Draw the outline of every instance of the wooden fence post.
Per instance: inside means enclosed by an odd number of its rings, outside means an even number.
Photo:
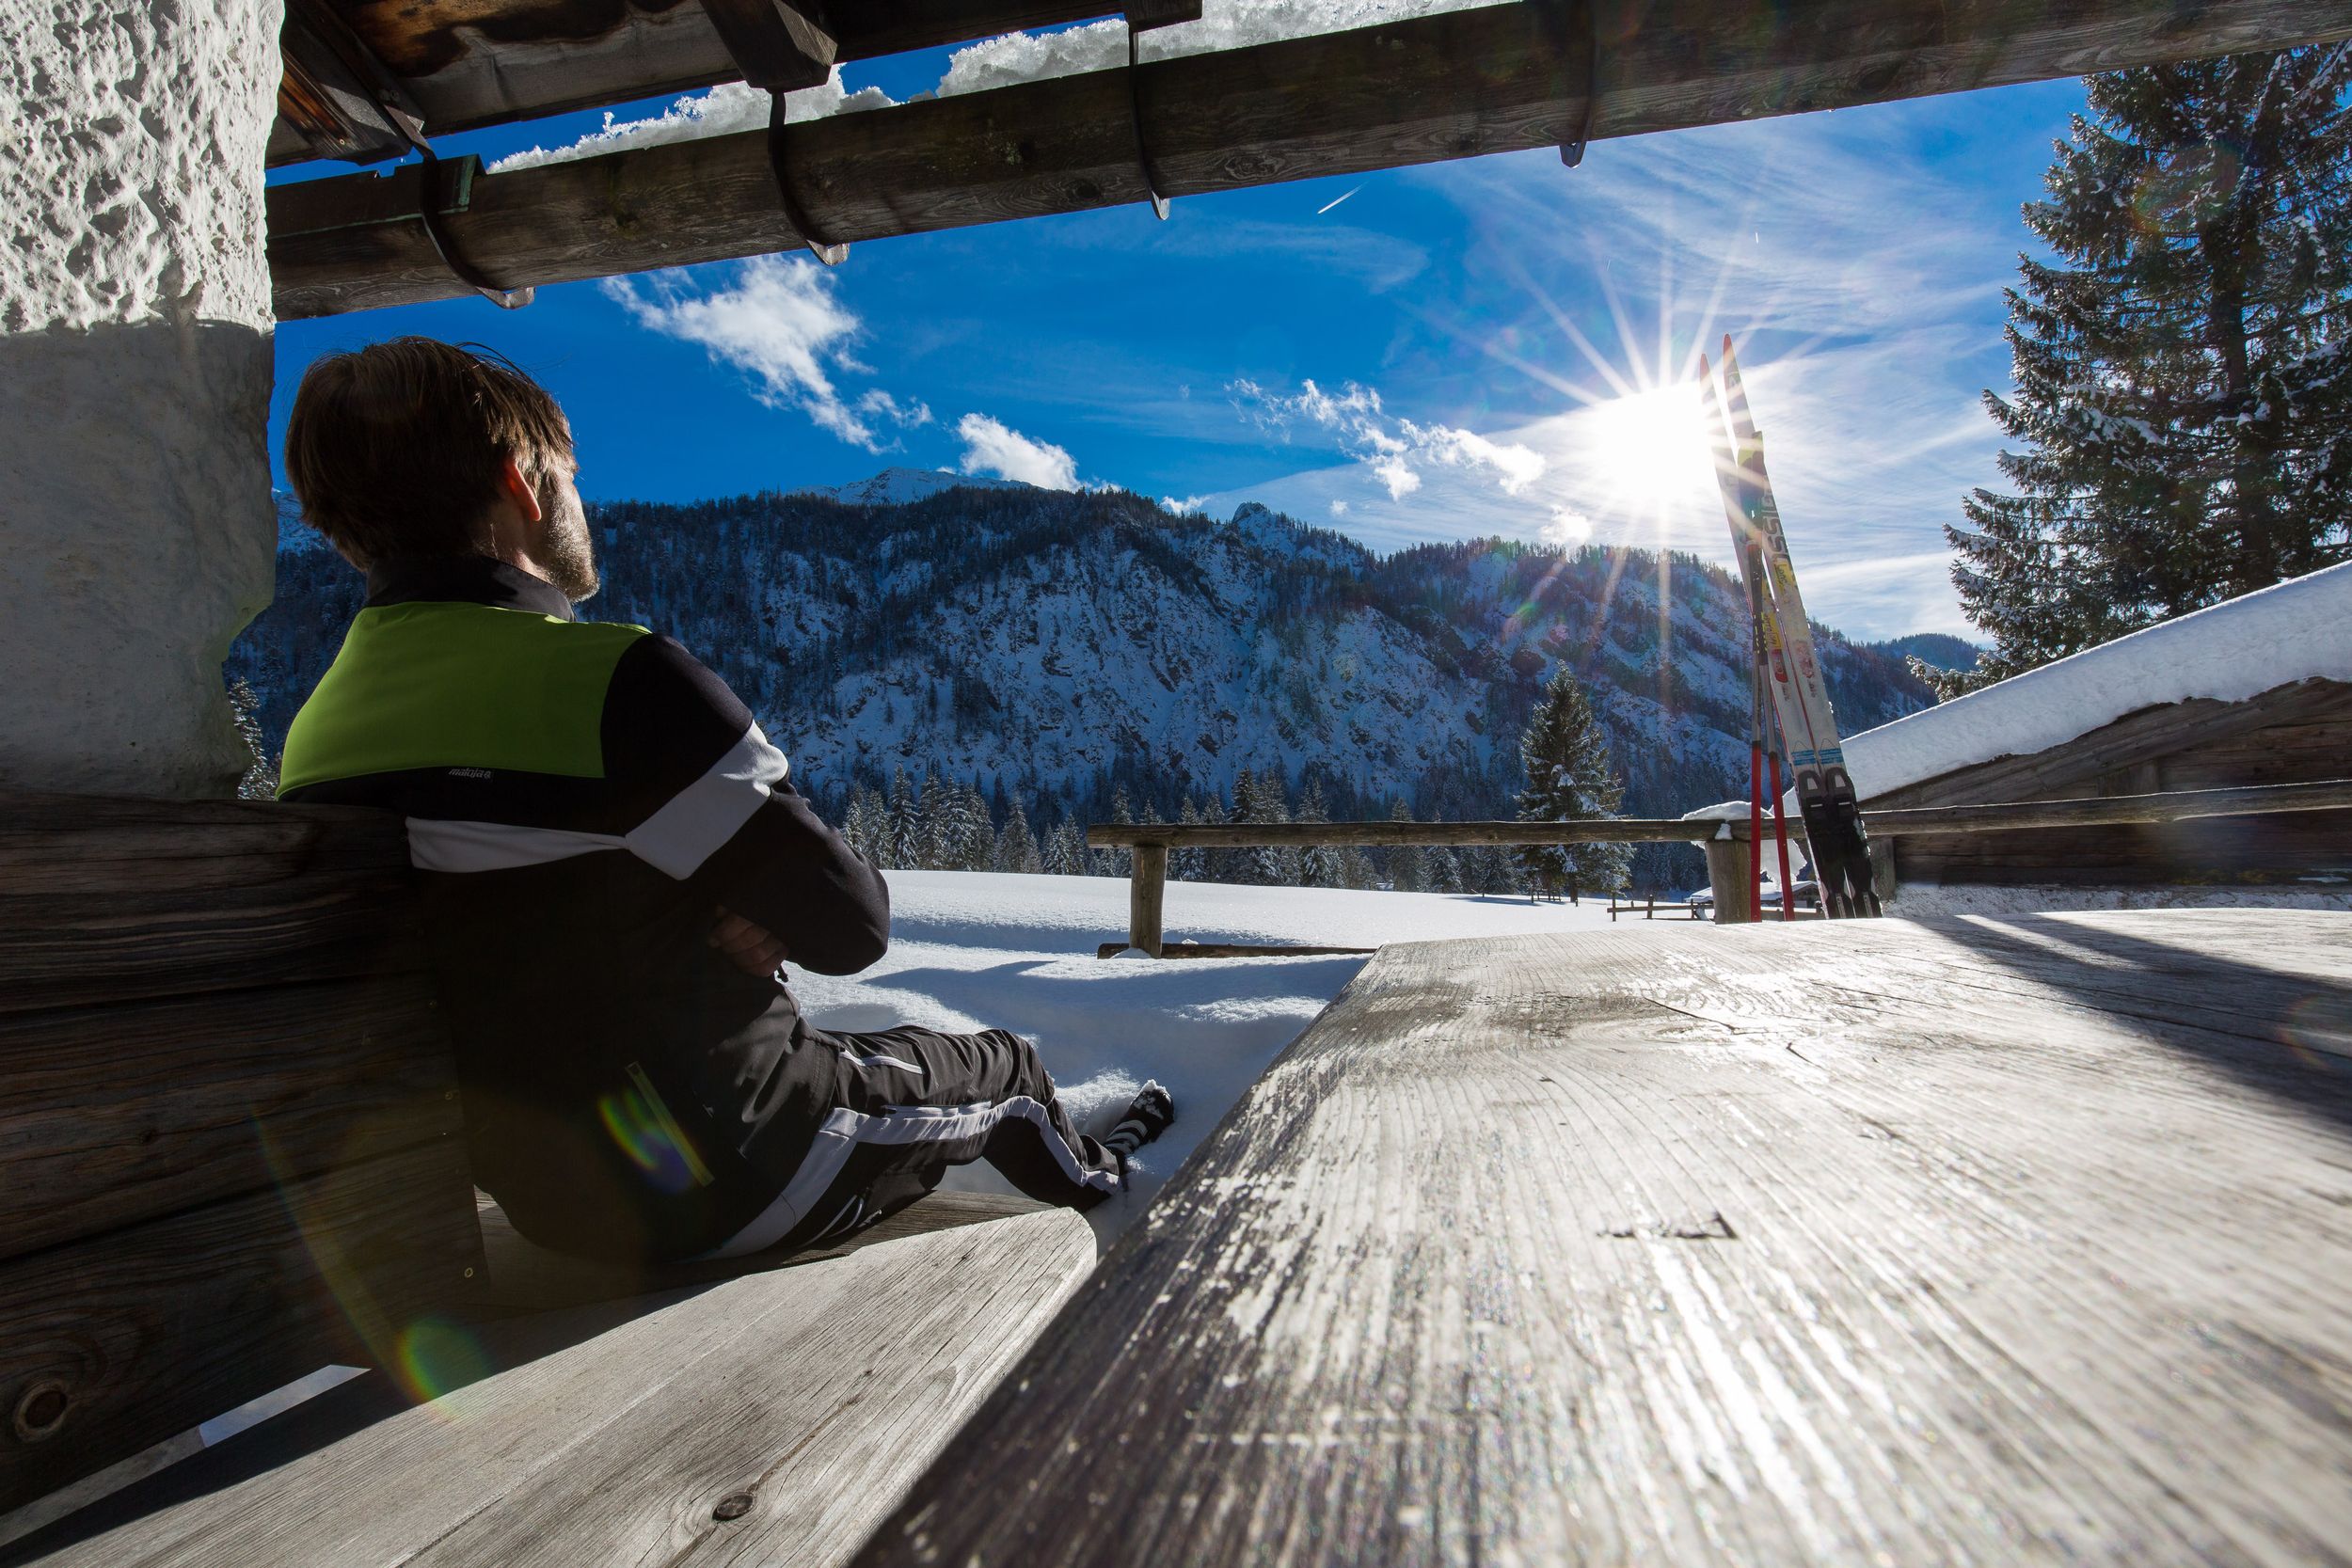
[[[1729,838],[1709,838],[1703,843],[1713,898],[1713,920],[1719,924],[1749,923],[1752,917],[1748,876],[1751,865],[1746,843]]]
[[[1164,895],[1168,850],[1166,845],[1137,844],[1132,849],[1130,944],[1155,958],[1162,957]]]

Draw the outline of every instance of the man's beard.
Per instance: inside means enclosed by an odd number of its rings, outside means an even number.
[[[594,557],[591,534],[582,508],[569,494],[542,498],[546,525],[543,539],[533,554],[552,583],[574,604],[585,601],[598,593],[600,583]]]

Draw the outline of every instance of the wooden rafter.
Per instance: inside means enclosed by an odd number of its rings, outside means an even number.
[[[1133,85],[1121,70],[1088,73],[795,124],[785,148],[799,204],[829,241],[847,242],[1143,201],[1149,194],[1136,156],[1136,110],[1140,105],[1161,194],[1179,197],[1564,143],[1589,120],[1594,140],[2064,76],[2100,70],[2352,37],[2352,13],[2338,0],[2243,0],[2229,6],[2185,6],[2181,0],[1655,0],[1622,28],[1603,24],[1590,116],[1582,61],[1546,5],[1505,5],[1143,65]],[[556,282],[782,250],[802,243],[782,214],[764,131],[685,141],[482,177],[446,226],[473,263],[512,285]],[[416,174],[405,168],[386,179],[362,175],[274,186],[268,193],[272,265],[279,316],[305,317],[462,294],[416,222]]]
[[[743,78],[749,85],[774,92],[803,89],[828,80],[837,55],[837,42],[813,0],[704,0],[704,9]]]
[[[281,37],[282,73],[278,103],[281,124],[297,134],[311,154],[365,164],[398,157],[409,151],[412,144],[391,116],[412,108],[375,66],[366,48],[324,0],[292,0],[286,7]]]
[[[721,18],[754,9],[745,0],[330,0],[337,14],[404,85],[437,135],[705,87],[744,75]],[[764,0],[771,10],[824,11],[822,31],[833,40],[836,60],[864,59],[1120,13],[1120,0],[834,0],[825,8]],[[350,155],[310,118],[282,114],[268,147],[271,164]],[[1141,28],[1197,18],[1200,0],[1138,0],[1124,8]]]

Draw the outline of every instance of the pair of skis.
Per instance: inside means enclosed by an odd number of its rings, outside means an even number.
[[[1763,844],[1763,794],[1768,768],[1779,851],[1783,918],[1794,918],[1783,799],[1782,756],[1788,758],[1823,912],[1832,919],[1881,914],[1859,810],[1764,463],[1761,439],[1753,420],[1729,337],[1724,337],[1719,372],[1699,361],[1704,403],[1717,475],[1752,610],[1753,675],[1750,913],[1759,919]]]

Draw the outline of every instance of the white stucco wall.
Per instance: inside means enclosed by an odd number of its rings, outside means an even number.
[[[279,0],[0,0],[0,786],[184,796],[230,793],[244,761],[222,694],[220,666],[230,640],[271,595],[273,527],[265,449],[272,327],[262,215],[263,150],[277,89]]]

